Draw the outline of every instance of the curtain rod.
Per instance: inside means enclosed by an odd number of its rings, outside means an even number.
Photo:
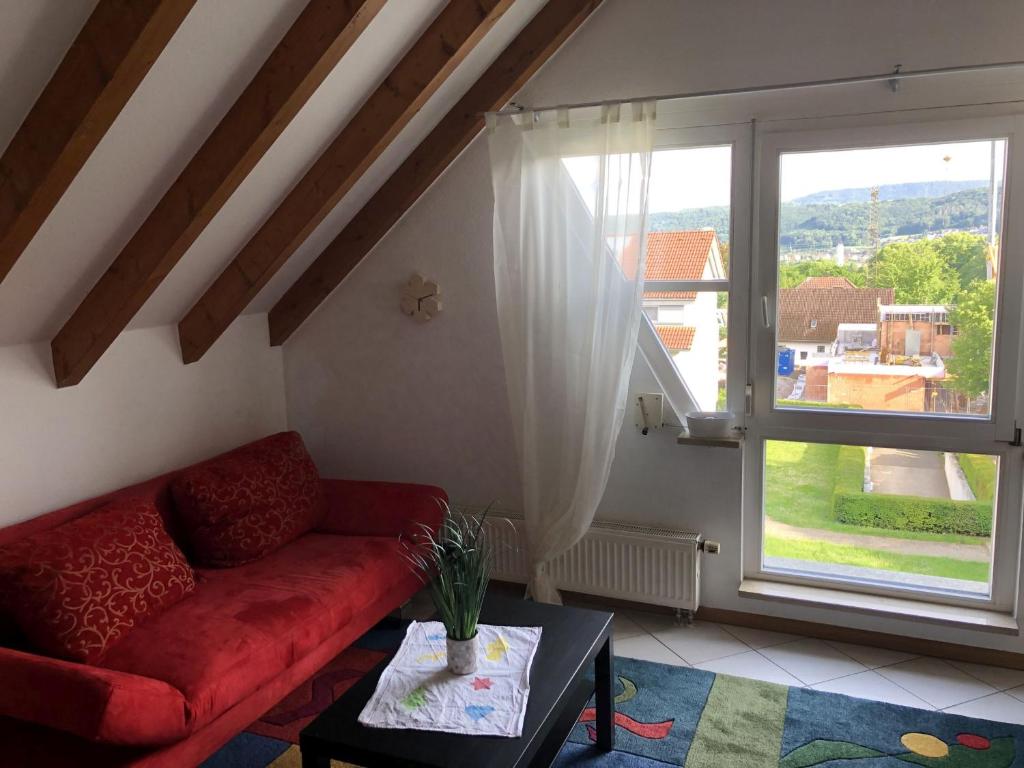
[[[720,90],[707,90],[672,94],[564,104],[536,107],[529,107],[513,102],[509,106],[497,111],[499,115],[517,114],[529,111],[538,112],[561,109],[571,109],[592,108],[637,101],[671,101],[716,96],[756,94],[787,90],[880,82],[888,82],[893,92],[898,91],[900,81],[906,79],[921,78],[952,74],[980,72],[1024,67],[1024,61],[1014,61],[903,71],[901,65],[896,65],[890,73],[778,84]]]

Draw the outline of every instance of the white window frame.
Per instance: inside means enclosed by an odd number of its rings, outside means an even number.
[[[846,590],[1011,612],[1016,606],[1021,532],[1022,448],[1011,445],[1021,406],[1017,385],[1019,372],[1024,370],[1024,357],[1021,353],[1021,299],[1024,286],[1024,204],[1024,120],[1019,115],[979,117],[977,107],[963,110],[920,110],[865,117],[833,118],[777,124],[757,136],[757,201],[752,286],[764,313],[750,319],[750,352],[753,394],[744,461],[743,522],[743,578],[842,588]],[[853,411],[803,410],[774,407],[774,387],[779,155],[784,152],[898,145],[1006,137],[1008,165],[1005,181],[1001,259],[992,406],[989,418],[964,418],[938,414],[904,415]],[[974,598],[917,588],[862,583],[844,579],[767,571],[762,564],[764,440],[772,439],[994,454],[1000,458],[991,596]]]
[[[731,149],[729,263],[727,278],[718,280],[674,281],[645,281],[645,290],[668,291],[728,292],[727,340],[726,408],[734,414],[736,427],[743,429],[745,412],[745,387],[747,380],[747,330],[749,326],[749,283],[751,203],[751,174],[753,159],[753,133],[749,123],[704,127],[660,127],[656,133],[654,151],[729,145]],[[698,410],[698,405],[667,351],[663,347],[652,322],[645,314],[640,331],[639,347],[677,416],[681,418],[689,411]]]

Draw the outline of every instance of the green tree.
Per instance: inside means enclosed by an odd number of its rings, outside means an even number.
[[[984,236],[965,232],[953,232],[931,241],[936,251],[959,276],[961,285],[965,287],[978,280],[986,280],[986,260],[988,252],[988,242]]]
[[[995,282],[986,280],[974,282],[958,296],[956,307],[950,311],[950,321],[959,331],[952,344],[952,356],[947,362],[947,370],[953,377],[952,387],[971,398],[989,391],[994,321],[995,293]]]
[[[882,247],[868,265],[869,286],[894,289],[896,304],[947,304],[955,297],[960,287],[959,276],[939,253],[930,240],[890,243]]]
[[[856,287],[864,287],[866,277],[863,268],[851,265],[845,265],[841,266],[828,259],[781,264],[779,266],[779,288],[794,288],[809,277],[828,276],[847,277]]]

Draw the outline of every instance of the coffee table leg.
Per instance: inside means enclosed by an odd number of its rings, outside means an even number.
[[[313,754],[307,751],[301,752],[302,758],[302,768],[330,768],[330,764],[331,762],[329,758]]]
[[[614,722],[614,661],[611,634],[597,656],[595,662],[595,683],[597,747],[607,752],[613,750],[615,741]]]

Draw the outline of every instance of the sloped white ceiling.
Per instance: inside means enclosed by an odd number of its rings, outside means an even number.
[[[0,346],[50,340],[119,252],[264,61],[306,3],[301,0],[199,0],[0,288]],[[267,217],[443,7],[446,0],[390,0],[131,323],[131,328],[176,324]],[[541,7],[545,0],[518,0],[250,306],[246,313],[266,311]],[[93,8],[96,0],[0,0],[0,146],[5,148]]]

